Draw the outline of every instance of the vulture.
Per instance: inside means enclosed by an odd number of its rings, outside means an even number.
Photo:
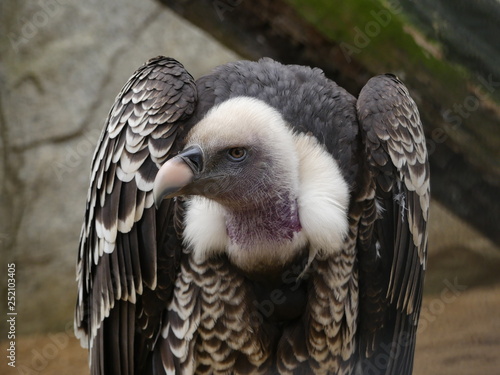
[[[268,58],[226,63],[196,81],[176,59],[159,56],[143,64],[124,85],[109,113],[91,165],[91,178],[77,260],[78,292],[75,315],[75,334],[88,349],[91,375],[172,374],[244,374],[399,375],[412,373],[417,326],[421,304],[426,258],[429,199],[429,167],[424,134],[418,110],[405,85],[393,74],[371,77],[356,98],[324,75],[320,69],[296,65],[285,65]]]

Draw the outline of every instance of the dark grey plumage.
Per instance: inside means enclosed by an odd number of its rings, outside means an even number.
[[[212,73],[195,81],[174,59],[159,57],[149,61],[135,72],[120,93],[111,111],[94,157],[85,220],[82,230],[77,272],[79,291],[75,319],[76,333],[90,348],[91,374],[151,374],[178,373],[347,374],[356,373],[411,374],[426,257],[429,196],[429,175],[424,136],[417,109],[404,85],[393,75],[378,76],[370,80],[356,99],[317,70],[299,66],[285,66],[269,59],[254,62],[242,61],[217,67]],[[296,133],[313,135],[335,160],[349,188],[349,232],[336,256],[318,255],[303,274],[307,256],[302,254],[279,270],[279,275],[256,278],[243,272],[224,256],[215,256],[201,263],[194,261],[190,250],[183,242],[186,205],[183,198],[165,199],[156,211],[153,202],[153,185],[158,168],[184,148],[188,132],[216,105],[239,96],[258,98],[277,110]],[[264,303],[277,297],[276,290],[280,291],[279,303],[274,302],[272,313],[262,314]]]

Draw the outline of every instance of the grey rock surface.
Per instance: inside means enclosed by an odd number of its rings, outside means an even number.
[[[16,262],[18,333],[62,329],[71,320],[76,296],[75,267],[79,233],[83,218],[91,158],[107,114],[117,94],[132,72],[148,59],[161,54],[178,58],[195,77],[208,72],[216,65],[239,58],[205,34],[154,1],[111,0],[78,2],[74,0],[24,1],[2,0],[0,7],[0,135],[0,218],[0,253],[2,269],[10,262]],[[1,283],[4,296],[6,282]]]

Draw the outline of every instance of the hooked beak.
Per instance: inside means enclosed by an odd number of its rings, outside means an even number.
[[[203,152],[199,146],[191,146],[183,151],[179,154],[162,165],[157,174],[154,182],[153,193],[156,208],[159,207],[163,199],[170,198],[183,194],[184,188],[190,184],[202,170],[203,166]]]

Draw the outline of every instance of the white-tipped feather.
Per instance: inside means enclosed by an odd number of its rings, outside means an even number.
[[[146,197],[146,194],[143,195],[142,194],[138,200],[137,198],[136,205],[137,203],[135,212],[134,221],[135,222],[139,221],[142,217],[144,209]]]
[[[133,178],[134,180],[134,173],[132,173],[128,174],[124,172],[120,166],[117,166],[116,170],[116,174],[119,179],[123,182],[130,182]]]
[[[131,230],[134,223],[135,213],[135,211],[131,211],[133,212],[128,213],[124,220],[118,220],[118,224],[117,228],[120,233],[127,233]],[[116,229],[114,233],[117,233]]]
[[[152,193],[152,191],[150,191],[146,193],[145,203],[144,204],[144,208],[147,209],[153,206],[154,202],[154,197]]]
[[[108,253],[109,254],[113,252],[115,248],[115,242],[109,242],[105,240],[104,241],[104,245],[103,249],[102,249],[104,253]],[[102,256],[102,253],[99,255]]]

